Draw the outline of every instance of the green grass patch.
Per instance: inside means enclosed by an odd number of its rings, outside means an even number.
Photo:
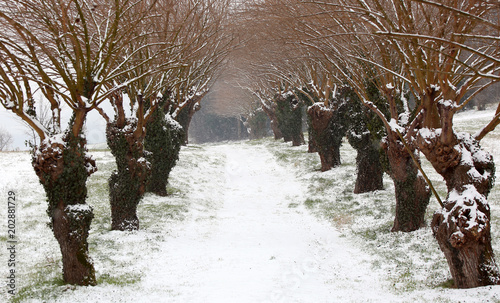
[[[307,208],[311,209],[316,207],[316,205],[321,204],[323,201],[319,199],[315,199],[307,198],[304,203]]]
[[[447,280],[439,284],[438,285],[439,288],[452,289],[456,288],[455,283],[453,279],[448,279],[450,280]]]
[[[141,276],[140,275],[131,273],[122,275],[111,275],[107,273],[106,273],[97,277],[97,281],[98,285],[104,284],[108,284],[118,286],[126,286],[140,282],[141,278]]]
[[[29,281],[28,285],[22,287],[18,290],[17,294],[13,297],[11,302],[22,302],[28,299],[36,298],[43,302],[47,302],[56,299],[61,290],[67,286],[62,277],[62,266],[60,261],[48,260],[43,264],[41,264],[31,270],[32,271],[26,275],[21,277],[22,280]]]

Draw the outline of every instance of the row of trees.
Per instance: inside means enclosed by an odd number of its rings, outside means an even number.
[[[490,215],[487,197],[494,183],[495,169],[492,156],[480,147],[480,141],[500,123],[500,106],[491,121],[476,134],[458,133],[453,128],[453,115],[470,103],[476,95],[500,80],[500,6],[497,1],[483,0],[320,0],[264,0],[248,4],[242,14],[253,23],[246,28],[257,42],[249,43],[245,65],[252,67],[252,71],[241,75],[240,83],[254,93],[273,122],[277,125],[276,113],[280,98],[289,97],[292,104],[301,100],[312,105],[308,110],[310,123],[311,149],[320,153],[323,171],[336,165],[335,146],[346,131],[352,145],[371,147],[381,141],[388,163],[388,171],[395,184],[396,196],[396,214],[393,231],[409,231],[421,228],[431,191],[419,170],[418,152],[423,153],[446,182],[448,192],[440,210],[435,213],[431,225],[434,234],[448,262],[453,279],[458,287],[463,288],[500,283],[500,274],[493,255],[490,232]],[[355,120],[354,129],[343,130],[338,117],[344,109]],[[365,162],[358,148],[358,174],[361,168],[360,163],[370,163],[376,160],[376,146]]]
[[[187,128],[189,121],[202,97],[207,91],[232,43],[232,36],[227,34],[229,1],[219,0],[98,0],[94,1],[78,0],[59,1],[47,0],[5,0],[0,5],[0,78],[0,99],[3,106],[26,122],[38,135],[41,143],[33,147],[33,166],[47,194],[49,215],[53,232],[61,247],[64,280],[70,284],[96,285],[94,268],[88,253],[87,240],[94,210],[86,203],[86,179],[97,170],[95,161],[87,154],[84,132],[86,117],[90,111],[97,110],[107,122],[106,136],[108,144],[116,160],[117,168],[109,180],[112,223],[112,230],[131,230],[140,228],[135,209],[145,191],[166,195],[165,188],[169,172],[177,160],[180,144],[187,141]],[[37,114],[38,102],[50,103],[50,123],[42,123]],[[60,124],[63,104],[72,110],[72,117],[67,128]],[[103,105],[111,103],[113,113],[106,112]],[[132,108],[132,116],[126,116],[126,108]]]
[[[367,183],[360,176],[381,176],[381,168],[371,165],[379,159],[377,143],[381,142],[389,163],[388,170],[396,188],[396,214],[393,231],[410,231],[421,227],[431,191],[418,171],[417,151],[422,152],[446,181],[448,194],[431,225],[458,287],[471,287],[499,283],[500,274],[491,249],[490,216],[487,196],[494,183],[495,170],[492,156],[480,148],[480,141],[500,123],[500,106],[493,120],[476,134],[456,133],[453,128],[453,116],[479,93],[500,79],[499,2],[491,0],[262,0],[231,5],[231,0],[96,0],[5,0],[0,5],[0,100],[2,105],[30,125],[40,138],[40,144],[33,147],[33,166],[47,194],[52,228],[61,248],[65,282],[90,286],[96,283],[94,270],[87,248],[87,238],[93,215],[92,208],[86,204],[86,180],[97,168],[94,160],[87,155],[83,132],[87,113],[97,110],[107,122],[107,140],[118,165],[109,180],[113,230],[139,229],[136,207],[146,190],[165,195],[166,177],[175,163],[180,143],[185,142],[189,122],[223,63],[241,72],[234,80],[237,85],[252,92],[270,118],[275,135],[302,145],[302,108],[307,103],[310,128],[310,150],[320,153],[323,171],[340,163],[338,148],[345,134],[358,151],[358,185]],[[50,104],[50,123],[42,123],[37,115],[38,99]],[[74,113],[67,128],[60,124],[63,103]],[[233,44],[233,37],[244,46],[227,55]],[[103,110],[106,103],[112,104],[112,114]],[[373,189],[379,188],[382,182],[373,182]],[[132,109],[132,117],[126,114],[128,106]]]

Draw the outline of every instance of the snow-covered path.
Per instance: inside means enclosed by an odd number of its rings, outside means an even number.
[[[374,298],[387,298],[383,285],[383,279],[370,273],[367,256],[347,243],[329,224],[318,220],[302,208],[304,187],[295,179],[294,174],[282,168],[265,148],[245,145],[223,145],[212,147],[209,152],[225,155],[225,177],[220,179],[225,183],[212,182],[214,193],[223,193],[221,206],[210,219],[194,218],[173,238],[169,238],[156,256],[152,256],[155,270],[146,274],[141,281],[144,292],[138,297],[147,301],[154,300],[185,302],[367,302]]]
[[[87,203],[95,209],[89,240],[89,252],[95,264],[98,285],[91,287],[63,285],[60,249],[47,223],[45,193],[33,171],[30,155],[24,152],[0,153],[0,190],[4,198],[10,190],[15,191],[18,203],[16,217],[16,233],[19,237],[16,255],[17,302],[121,302],[218,302],[478,302],[500,302],[500,286],[459,290],[447,287],[450,277],[446,261],[428,227],[412,233],[392,233],[394,190],[391,182],[386,182],[386,190],[360,195],[352,195],[355,178],[355,153],[346,143],[342,148],[343,166],[327,172],[314,171],[320,165],[316,155],[306,153],[307,147],[293,147],[271,139],[267,140],[221,144],[191,145],[182,149],[180,159],[170,177],[172,195],[164,198],[148,193],[137,207],[142,229],[132,232],[110,231],[110,211],[107,186],[109,176],[116,165],[110,151],[91,151],[100,169],[86,182],[89,192]],[[492,214],[492,238],[497,257],[499,250],[500,196],[497,183],[489,198]],[[500,136],[497,131],[492,138],[485,138],[482,144],[492,151],[500,168]],[[471,115],[482,116],[482,112],[462,113],[462,128],[475,130],[488,121],[467,120]],[[0,252],[2,276],[7,277],[9,251],[3,248]],[[440,176],[427,163],[427,169],[434,184],[446,188]],[[4,220],[2,234],[7,232],[7,207],[2,207],[0,213]],[[6,302],[11,298],[5,285],[0,293],[0,302]],[[432,202],[428,210],[428,219],[439,206]],[[328,216],[318,219],[313,214]]]

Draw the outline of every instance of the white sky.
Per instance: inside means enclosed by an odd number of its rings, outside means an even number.
[[[26,140],[30,139],[30,128],[23,123],[22,120],[13,113],[0,106],[0,129],[5,130],[13,136],[13,142],[9,149],[16,149],[25,150],[29,149],[25,145]],[[99,115],[97,111],[93,111],[88,114],[86,125],[86,130],[87,140],[89,144],[106,143],[105,132],[106,121]],[[69,110],[64,110],[62,116],[62,127],[66,128],[70,115]],[[107,109],[108,115],[111,115]]]

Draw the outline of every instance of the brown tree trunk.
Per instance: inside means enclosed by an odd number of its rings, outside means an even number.
[[[279,127],[279,126],[275,111],[275,108],[271,108],[264,105],[262,107],[267,116],[269,117],[270,121],[271,128],[273,132],[275,141],[280,139],[283,138],[283,135]]]
[[[448,133],[444,136],[445,128],[442,135],[439,131],[430,132],[421,132],[418,141],[420,148],[434,167],[445,179],[448,190],[447,198],[443,203],[445,207],[435,213],[431,226],[434,234],[448,262],[451,274],[458,288],[469,288],[490,285],[500,284],[500,273],[495,261],[491,244],[490,223],[490,212],[487,197],[494,183],[495,167],[492,156],[480,148],[479,143],[468,134],[462,133],[458,134]]]
[[[312,141],[309,146],[313,146],[320,156],[321,164],[321,171],[327,171],[341,164],[340,154],[341,136],[335,136],[335,132],[332,128],[332,119],[334,116],[334,111],[325,107],[322,103],[317,103],[308,108],[307,114],[308,114],[310,126],[310,136],[309,140]]]
[[[395,134],[388,136],[384,144],[384,148],[388,157],[390,168],[390,175],[393,180],[395,186],[396,206],[396,211],[394,223],[392,230],[394,232],[409,232],[419,229],[425,225],[425,212],[429,203],[431,192],[422,176],[418,174],[418,169],[403,145],[400,140],[388,138],[395,138]]]
[[[52,222],[55,237],[59,243],[61,251],[63,264],[63,277],[64,281],[70,284],[81,285],[96,285],[95,271],[91,260],[88,255],[88,245],[87,240],[93,215],[92,208],[86,204],[71,205],[65,207],[63,202],[60,202],[58,206],[54,211]]]
[[[109,180],[110,198],[112,222],[111,230],[139,230],[139,221],[136,210],[139,203],[145,192],[147,184],[149,180],[151,169],[151,165],[144,157],[144,153],[143,142],[145,133],[138,137],[136,129],[138,127],[136,119],[128,119],[123,128],[119,127],[114,123],[108,123],[106,131],[108,145],[115,158],[117,164],[117,168],[112,174]]]
[[[32,164],[46,192],[49,205],[47,212],[51,218],[51,225],[54,235],[60,246],[62,257],[64,281],[71,284],[82,285],[96,285],[95,270],[92,262],[88,254],[88,245],[87,240],[93,215],[92,208],[85,202],[87,194],[86,183],[87,178],[96,170],[95,161],[86,156],[85,140],[79,136],[75,136],[70,129],[61,139],[50,138],[42,142],[37,152],[33,154]]]
[[[358,149],[357,152],[356,162],[357,166],[357,177],[354,192],[355,194],[370,192],[383,189],[383,175],[384,171],[382,165],[380,161],[380,156],[379,149],[373,146],[371,140],[368,141],[364,148]]]

